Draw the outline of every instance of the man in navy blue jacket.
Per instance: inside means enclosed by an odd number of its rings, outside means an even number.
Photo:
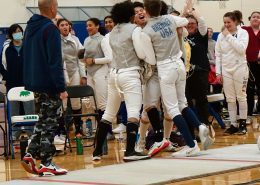
[[[58,5],[57,0],[38,0],[38,4],[40,12],[40,15],[34,14],[27,23],[27,25],[24,36],[24,64],[23,69],[25,89],[34,92],[36,100],[40,107],[39,118],[39,122],[36,124],[27,153],[22,160],[22,164],[27,172],[38,174],[41,176],[66,174],[67,170],[58,167],[52,163],[52,158],[55,152],[55,147],[53,143],[55,132],[58,126],[58,122],[57,122],[61,115],[61,109],[62,101],[60,100],[67,98],[67,93],[65,90],[65,84],[62,61],[61,44],[61,40],[59,31],[53,23],[51,19],[55,18],[57,11],[57,7]],[[35,157],[40,155],[41,162],[39,170],[35,165]]]

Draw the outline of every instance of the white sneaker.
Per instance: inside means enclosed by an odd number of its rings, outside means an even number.
[[[100,161],[101,160],[101,156],[92,156],[92,161]]]
[[[61,136],[56,135],[54,138],[54,144],[60,145],[65,143],[65,140],[63,140],[59,137]]]
[[[60,135],[59,138],[64,141],[66,140],[66,135]]]
[[[125,125],[121,123],[122,124],[119,124],[117,128],[113,129],[112,132],[118,134],[121,132],[126,132],[126,126]]]
[[[194,141],[195,145],[193,148],[191,148],[188,146],[187,145],[183,147],[180,151],[172,153],[171,156],[174,157],[190,157],[198,155],[200,151],[200,147],[199,149],[198,145],[196,141]]]
[[[213,144],[214,142],[214,141],[209,135],[209,129],[203,124],[202,123],[199,127],[199,136],[201,141],[202,147],[203,150],[207,150],[209,146]]]
[[[260,137],[259,135],[257,142],[257,144],[260,151]]]
[[[146,144],[145,140],[139,139],[135,147],[135,151],[140,153],[144,153],[145,148],[145,144]]]

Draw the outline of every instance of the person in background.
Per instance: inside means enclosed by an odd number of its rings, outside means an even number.
[[[6,76],[6,63],[5,58],[3,54],[3,52],[4,54],[7,47],[8,47],[11,41],[12,40],[8,37],[8,33],[6,36],[6,39],[4,43],[3,44],[2,50],[1,53],[0,57],[1,55],[0,71],[0,92],[6,93],[6,88],[5,84]]]
[[[78,38],[70,33],[71,29],[70,21],[66,19],[59,19],[57,22],[57,27],[59,28],[61,36],[62,46],[63,60],[65,68],[65,78],[67,86],[80,85],[85,85],[87,84],[87,80],[84,62],[78,59],[78,54],[79,50],[84,49]],[[72,110],[73,114],[80,114],[82,113],[80,100],[79,98],[71,99],[72,105]],[[80,117],[75,117],[74,119],[75,131],[75,135],[79,135],[77,134],[83,135],[82,127],[82,123],[83,123]]]
[[[253,115],[253,111],[255,102],[255,94],[257,95],[258,99],[257,103],[256,112],[260,113],[260,13],[259,11],[256,11],[252,12],[249,18],[250,24],[249,26],[242,26],[243,30],[244,29],[248,32],[249,36],[249,41],[248,46],[246,51],[246,55],[249,68],[250,71],[247,89],[247,95],[248,111],[248,115],[251,116]]]
[[[249,41],[249,37],[247,31],[243,29],[239,26],[241,20],[239,14],[232,12],[228,12],[223,15],[223,20],[225,28],[219,35],[217,41],[215,50],[216,54],[216,72],[218,81],[223,82],[223,87],[226,98],[228,105],[228,110],[231,122],[230,128],[226,129],[224,134],[232,135],[236,133],[241,135],[247,133],[246,123],[247,115],[247,96],[246,91],[249,73],[246,58],[246,51]],[[237,123],[237,101],[239,106],[239,119]]]
[[[84,54],[84,60],[86,65],[87,73],[88,85],[90,85],[94,90],[96,97],[99,114],[99,118],[101,119],[107,104],[107,83],[109,72],[109,65],[111,62],[112,55],[109,52],[110,46],[105,43],[104,36],[99,32],[100,28],[100,21],[96,18],[91,18],[86,21],[87,31],[89,35],[84,42],[85,53]]]
[[[210,64],[215,65],[215,49],[216,41],[212,39],[213,33],[213,29],[209,27],[206,29],[208,30],[207,34],[208,32],[208,56]]]
[[[7,94],[10,89],[11,89],[15,87],[19,87],[24,86],[23,77],[23,70],[21,70],[23,67],[23,46],[22,48],[23,42],[22,43],[23,35],[23,30],[21,26],[17,24],[14,24],[9,27],[8,32],[8,36],[11,40],[7,47],[4,49],[2,58],[3,58],[4,65],[6,70],[5,75],[6,73],[6,86]],[[21,102],[15,101],[10,101],[9,103],[8,101],[10,108],[10,116],[14,116],[28,114],[34,114],[35,110],[34,101]],[[13,138],[15,139],[19,139],[20,135],[23,131],[27,133],[28,136],[31,136],[32,132],[32,128],[28,126],[22,126],[24,127],[20,127],[16,128],[14,126],[12,130],[13,132]]]
[[[39,0],[38,3],[40,14],[34,14],[27,23],[27,25],[24,36],[23,47],[24,60],[23,71],[25,89],[34,92],[36,98],[40,108],[39,119],[35,126],[34,132],[31,138],[31,141],[28,147],[26,155],[23,157],[22,164],[25,170],[30,173],[37,174],[41,176],[50,175],[59,175],[66,174],[67,170],[56,166],[52,161],[52,159],[56,149],[53,143],[55,134],[58,127],[58,120],[61,118],[62,100],[68,97],[65,87],[64,72],[62,59],[61,42],[60,32],[59,31],[52,21],[55,17],[57,13],[57,9],[58,5],[57,0]],[[35,158],[38,157],[41,159],[40,169],[37,168]]]
[[[9,44],[3,52],[3,57],[2,55],[3,60],[3,64],[5,67],[7,71],[7,76],[6,83],[7,93],[11,88],[16,87],[22,86],[24,85],[23,80],[23,71],[21,70],[23,65],[22,43],[23,35],[23,30],[21,26],[17,24],[14,24],[9,27],[8,34],[8,36],[11,40]]]
[[[196,107],[198,114],[199,119],[203,124],[209,125],[208,116],[209,118],[209,113],[207,97],[208,91],[208,84],[209,62],[207,54],[208,50],[208,44],[207,27],[204,19],[195,9],[191,9],[187,18],[189,21],[188,26],[187,24],[188,35],[186,38],[190,45],[191,49],[191,57],[190,62],[192,70],[189,71],[187,80],[186,89],[186,95],[188,103],[190,107]]]

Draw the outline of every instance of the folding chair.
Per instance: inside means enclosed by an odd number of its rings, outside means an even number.
[[[69,131],[70,123],[71,118],[78,117],[94,117],[98,125],[99,123],[99,117],[95,95],[94,91],[92,87],[87,85],[81,86],[82,85],[79,85],[75,86],[68,86],[66,89],[66,90],[68,94],[67,107],[66,111],[64,111],[64,119],[66,131],[66,137],[64,149],[65,151],[67,147],[67,141],[69,145],[70,152],[72,152],[72,148],[70,140]],[[80,98],[81,108],[82,106],[82,100],[85,98],[90,98],[92,97],[94,101],[94,112],[92,113],[77,114],[73,114],[72,109],[71,98]],[[93,139],[93,143],[89,145],[84,145],[84,147],[90,147],[94,146],[95,139],[94,141]],[[92,139],[88,137],[87,137],[83,137],[83,139]]]
[[[7,134],[7,121],[6,106],[7,108],[6,104],[6,100],[5,96],[1,91],[0,93],[0,105],[3,107],[1,107],[3,111],[4,117],[4,119],[2,120],[0,120],[0,130],[2,131],[3,135],[4,146],[1,146],[4,150],[2,154],[0,154],[0,156],[4,156],[7,160],[8,158],[8,154],[7,156],[8,152],[7,153],[8,149]],[[2,123],[4,123],[4,127],[3,129]]]
[[[39,116],[35,114],[17,115],[12,115],[12,111],[13,107],[12,102],[25,102],[29,103],[32,107],[30,107],[33,113],[34,113],[34,108],[35,105],[34,100],[34,96],[33,92],[25,90],[24,87],[15,87],[11,89],[10,89],[7,94],[8,106],[8,120],[9,134],[10,148],[12,157],[14,160],[14,146],[13,131],[19,127],[22,132],[24,131],[28,131],[28,130],[32,131],[32,129],[28,129],[29,126],[33,127],[38,120],[39,120]]]
[[[215,94],[207,95],[207,97],[209,104],[209,112],[213,117],[211,121],[211,124],[214,120],[214,117],[218,123],[221,127],[223,129],[225,129],[225,125],[223,121],[222,120],[221,115],[217,112],[216,112],[212,106],[212,103],[219,102],[223,102],[225,100],[224,95],[225,94],[219,93],[220,94]]]

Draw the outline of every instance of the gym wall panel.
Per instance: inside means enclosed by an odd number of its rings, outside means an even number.
[[[236,10],[241,10],[244,16],[244,20],[245,24],[248,24],[247,18],[252,11],[259,9],[260,5],[260,0],[230,0],[226,1],[226,6],[223,10],[219,8],[219,2],[215,0],[214,1],[208,0],[202,0],[204,1],[195,0],[200,3],[194,3],[195,8],[199,10],[200,14],[205,17],[205,19],[208,25],[213,28],[215,32],[218,32],[223,24],[222,18],[225,12],[230,11]],[[14,23],[26,23],[32,14],[26,7],[37,7],[38,0],[0,0],[0,27],[7,27]],[[116,2],[123,1],[121,0],[58,0],[59,6],[64,7],[80,7],[85,6],[83,7],[90,6],[90,7],[97,6],[106,6],[104,7],[112,6]],[[184,4],[185,0],[165,0],[166,3],[173,6],[176,10],[181,10]],[[90,12],[93,10],[88,10],[92,15],[98,14],[104,16],[98,12]],[[84,16],[81,11],[80,15],[71,15],[75,17],[80,17]]]

